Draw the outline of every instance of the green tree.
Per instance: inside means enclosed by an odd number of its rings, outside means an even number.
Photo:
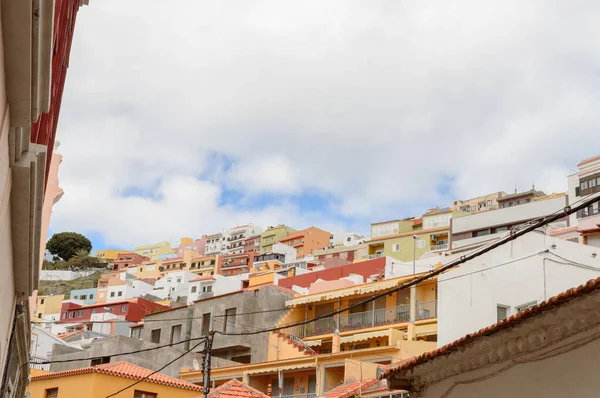
[[[87,253],[91,252],[92,246],[90,240],[81,234],[73,232],[62,232],[53,235],[46,245],[47,250],[52,254],[59,257],[65,261],[69,260],[79,252],[83,250]]]
[[[84,249],[79,249],[68,261],[68,269],[78,269],[101,268],[106,268],[106,264],[99,259],[98,258],[89,256],[89,252]]]

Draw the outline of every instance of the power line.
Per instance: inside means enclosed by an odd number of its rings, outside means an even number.
[[[423,275],[415,278],[411,281],[404,283],[397,287],[381,293],[373,295],[371,298],[352,304],[345,308],[341,308],[332,312],[315,317],[309,320],[301,321],[285,325],[259,330],[252,332],[237,332],[231,333],[216,331],[216,333],[223,335],[249,335],[268,332],[272,332],[306,324],[341,313],[365,304],[391,293],[404,290],[421,282],[432,278],[452,268],[478,257],[536,229],[583,209],[600,200],[600,196],[588,199],[575,207],[567,206],[562,209],[555,212],[550,215],[531,221],[529,225],[518,231],[511,231],[510,234],[490,244],[465,255]]]
[[[106,398],[109,398],[117,395],[124,391],[125,391],[146,380],[155,374],[159,372],[183,357],[201,345],[205,341],[201,341],[193,347],[175,358],[167,363],[163,366],[156,370],[139,380],[131,384],[112,394],[106,396]]]
[[[181,340],[180,342],[164,345],[162,345],[144,349],[136,350],[128,352],[118,353],[108,355],[104,355],[96,357],[73,359],[62,360],[38,361],[33,361],[32,362],[30,358],[30,363],[36,365],[41,365],[58,363],[62,363],[77,362],[91,360],[97,360],[109,357],[121,356],[151,351],[182,344],[193,341],[198,341],[203,342],[207,337],[204,336],[185,340]]]

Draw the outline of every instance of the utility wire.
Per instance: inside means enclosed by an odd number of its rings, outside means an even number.
[[[541,217],[533,221],[529,225],[518,231],[513,231],[508,235],[484,247],[477,249],[470,253],[462,256],[434,270],[428,272],[421,276],[413,278],[413,280],[402,284],[397,287],[381,293],[373,295],[372,297],[326,314],[320,315],[308,320],[296,322],[290,324],[254,331],[256,332],[237,332],[231,333],[216,331],[216,333],[223,335],[248,335],[276,331],[304,325],[320,319],[331,317],[339,313],[344,312],[373,301],[388,294],[406,289],[440,274],[450,269],[482,255],[522,236],[540,227],[548,224],[568,215],[572,214],[593,204],[600,201],[600,195],[586,200],[577,206],[573,207],[569,206],[564,207],[561,211],[557,211],[548,216]]]
[[[106,396],[106,398],[109,398],[117,395],[124,391],[125,391],[146,380],[155,374],[159,372],[191,352],[203,343],[205,341],[201,341],[193,347],[167,363],[158,369],[152,372],[143,378],[116,392]]]
[[[121,356],[140,353],[145,352],[152,351],[160,349],[167,347],[171,347],[189,342],[196,341],[202,342],[208,337],[203,336],[201,337],[188,339],[186,340],[181,340],[180,342],[164,345],[157,346],[149,348],[137,350],[132,351],[99,356],[97,357],[73,359],[60,360],[38,361],[32,361],[30,358],[30,364],[39,365],[51,364],[58,363],[63,363],[76,362],[101,359],[109,357]]]

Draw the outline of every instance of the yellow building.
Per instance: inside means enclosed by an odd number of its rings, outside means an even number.
[[[142,256],[146,256],[153,260],[157,260],[160,255],[169,254],[173,252],[172,248],[170,243],[166,241],[161,242],[149,245],[141,246],[135,248],[134,252]]]
[[[297,231],[289,226],[283,225],[279,225],[274,227],[270,227],[261,234],[260,247],[260,253],[271,252],[273,244],[277,243],[280,239],[284,238],[293,233]]]
[[[123,254],[132,253],[132,252],[125,250],[109,249],[105,249],[107,250],[102,250],[98,251],[95,253],[95,257],[105,260],[108,262],[111,262],[116,260],[118,256],[118,254]]]
[[[417,286],[415,303],[411,306],[409,290],[390,293],[370,303],[299,326],[284,329],[269,335],[268,352],[268,361],[228,367],[212,368],[211,377],[216,386],[236,378],[266,394],[270,387],[274,396],[312,394],[321,395],[344,383],[376,377],[377,367],[413,357],[435,349],[437,345],[437,282],[433,278]],[[413,278],[413,276],[403,277],[299,296],[285,302],[290,311],[280,319],[277,326],[283,326],[312,319],[358,303],[378,293],[384,293]],[[183,368],[179,378],[195,383],[202,383],[202,372]],[[284,382],[279,389],[279,380]]]
[[[136,265],[136,271],[131,273],[138,279],[149,278],[158,279],[164,274],[159,270],[162,266],[162,261],[158,260],[151,260],[149,261],[145,261],[140,264]]]
[[[212,256],[199,256],[190,258],[189,267],[185,267],[185,270],[197,275],[202,276],[207,276],[211,275],[218,274],[221,268],[221,264],[223,260],[220,255],[216,255]]]
[[[40,322],[44,322],[44,316],[56,314],[57,315],[56,319],[58,320],[60,316],[62,303],[64,299],[64,295],[55,295],[51,296],[37,296],[36,303],[36,307],[32,322],[36,323]]]
[[[152,370],[147,369],[125,362],[117,362],[58,372],[48,372],[31,369],[31,381],[27,387],[29,398],[104,398],[134,383],[151,374]],[[157,373],[127,390],[117,396],[137,398],[196,398],[201,395],[201,387],[173,377]]]

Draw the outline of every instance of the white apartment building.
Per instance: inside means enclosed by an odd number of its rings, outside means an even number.
[[[156,281],[153,290],[149,293],[162,299],[168,299],[177,300],[178,297],[187,296],[189,288],[189,281],[197,277],[197,275],[193,273],[185,271],[179,271],[175,272],[170,272],[165,274],[164,277]]]
[[[220,232],[219,233],[208,235],[207,237],[204,256],[209,256],[219,254],[225,254],[227,250],[227,241],[228,235]]]
[[[224,276],[216,274],[217,275],[203,276],[199,276],[189,281],[187,297],[188,297],[188,302],[193,302],[202,299],[238,291],[242,289],[242,280],[247,279],[247,275],[242,275]]]
[[[108,302],[121,301],[144,296],[146,294],[152,294],[153,286],[140,280],[134,279],[126,279],[124,284],[108,286],[106,290],[106,301]]]
[[[438,346],[442,346],[466,335],[493,324],[524,309],[539,303],[570,288],[578,286],[592,279],[600,277],[600,256],[596,255],[596,248],[547,236],[541,231],[534,231],[480,256],[438,276]],[[444,263],[459,257],[463,253],[459,253],[443,258]]]
[[[245,249],[244,246],[245,241],[248,237],[259,235],[263,232],[262,228],[253,224],[246,224],[248,225],[237,226],[232,228],[227,231],[226,236],[226,245],[224,254],[236,254],[243,253]]]
[[[330,248],[341,246],[347,246],[345,247],[354,246],[364,243],[367,239],[364,236],[358,233],[354,232],[342,233],[341,231],[336,233],[332,233],[330,237]]]

